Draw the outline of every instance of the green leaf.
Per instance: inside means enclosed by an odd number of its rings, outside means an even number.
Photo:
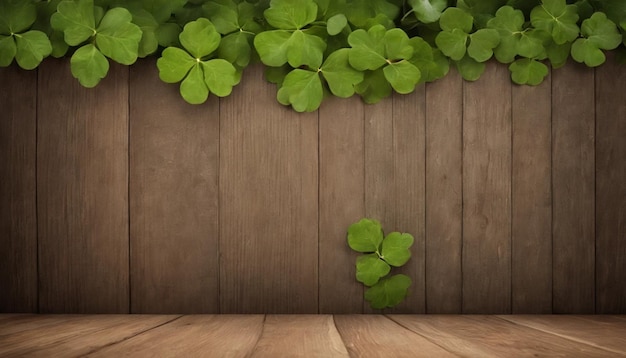
[[[392,87],[385,77],[382,67],[376,70],[365,72],[363,81],[355,86],[355,92],[361,96],[365,103],[372,104],[379,102],[382,99],[390,96],[392,92]]]
[[[401,60],[407,60],[411,58],[413,54],[413,47],[409,43],[409,39],[406,33],[402,29],[394,28],[396,29],[387,30],[385,34],[383,39],[385,46],[385,55],[386,59],[390,61]]]
[[[447,0],[409,0],[408,2],[411,6],[414,13],[419,21],[426,24],[436,22],[440,17],[442,13],[447,7]]]
[[[263,63],[269,66],[278,67],[288,62],[291,66],[295,68],[306,65],[316,69],[321,65],[326,44],[324,40],[316,36],[297,30],[292,33],[285,30],[264,31],[255,36],[254,45]]]
[[[579,17],[577,13],[577,7],[574,5],[567,5],[565,0],[543,0],[543,4],[533,8],[530,15],[532,26],[538,29],[546,31],[551,34],[554,40],[558,44],[574,41],[579,36],[579,29],[577,23]]]
[[[474,19],[474,22],[477,28],[485,28],[487,21],[491,19],[498,9],[506,4],[507,0],[457,0],[457,7],[470,14],[471,14]],[[531,0],[529,0],[523,0],[527,2]]]
[[[325,61],[321,68],[321,72],[331,91],[334,95],[343,98],[351,97],[355,92],[355,85],[363,81],[364,76],[363,72],[355,70],[349,63],[349,49],[344,48],[331,53]]]
[[[412,280],[407,276],[402,274],[398,274],[391,277],[380,280],[377,284],[368,289],[365,293],[365,299],[370,302],[371,307],[375,309],[381,309],[395,306],[401,302],[406,296]]]
[[[70,61],[71,71],[72,75],[77,78],[81,85],[88,88],[94,87],[107,75],[109,68],[109,63],[104,55],[92,44],[87,44],[76,51],[72,56]]]
[[[264,13],[265,18],[269,24],[278,29],[289,30],[301,29],[307,25],[315,21],[317,16],[317,5],[311,0],[271,0],[269,8]]]
[[[16,0],[2,0],[0,3],[0,34],[9,35],[20,33],[28,29],[35,21],[37,17],[37,10],[35,5],[32,1]]]
[[[383,25],[387,22],[392,22],[399,15],[400,7],[386,0],[352,0],[346,8],[346,15],[350,23],[354,24],[357,27],[367,29],[379,24]]]
[[[419,81],[421,76],[421,74],[418,68],[408,61],[402,60],[403,61],[391,63],[383,68],[384,75],[395,91],[401,94],[407,94],[412,92]]]
[[[358,257],[356,263],[356,277],[357,281],[361,282],[367,286],[373,286],[378,282],[380,278],[386,276],[390,272],[391,268],[389,264],[379,258],[377,254],[373,254],[363,255]]]
[[[156,20],[151,13],[143,9],[142,9],[132,11],[133,23],[137,25],[142,32],[141,39],[138,46],[138,57],[145,57],[153,53],[157,50],[159,44],[157,39],[156,30],[159,26]]]
[[[428,43],[423,39],[419,37],[414,37],[410,39],[410,43],[414,50],[413,56],[409,61],[419,69],[421,74],[420,78],[420,82],[431,82],[446,75],[449,69],[449,60],[438,50],[434,51]]]
[[[88,39],[96,34],[94,10],[93,0],[89,0],[73,1],[69,0],[60,2],[57,8],[57,12],[52,15],[50,21],[53,28],[64,33],[64,38],[66,43],[71,46],[76,46]]]
[[[350,65],[356,69],[361,71],[366,70],[374,70],[379,68],[386,63],[385,50],[385,35],[387,30],[380,24],[371,28],[367,31],[359,29],[351,33],[348,38],[348,42],[352,48],[350,50],[349,57]]]
[[[179,36],[182,31],[182,29],[178,24],[174,23],[165,23],[159,25],[155,32],[156,37],[160,46],[165,47],[169,47],[174,46],[178,47],[183,45],[180,45]]]
[[[194,58],[199,59],[209,55],[217,49],[222,38],[215,28],[215,27],[208,19],[202,18],[198,18],[200,19],[187,23],[184,27],[183,31],[179,37],[182,45]]]
[[[242,68],[246,67],[249,63],[252,55],[251,43],[251,35],[243,32],[236,32],[222,37],[218,50],[218,57],[226,60]]]
[[[534,29],[529,29],[522,32],[519,39],[517,46],[517,51],[519,55],[525,57],[529,58],[540,57],[545,57],[545,45],[552,41],[550,34],[542,30]]]
[[[481,29],[470,35],[470,43],[467,49],[468,55],[479,62],[484,62],[491,58],[493,54],[493,50],[499,43],[500,39],[497,31],[492,29]]]
[[[196,63],[182,82],[180,86],[180,93],[184,100],[191,104],[203,104],[207,99],[209,94],[209,90],[205,82],[203,72],[199,63]]]
[[[6,36],[0,35],[0,67],[5,67],[9,66],[12,62],[17,52],[17,47],[13,36]]]
[[[46,34],[40,31],[32,30],[15,36],[17,48],[17,53],[15,54],[15,58],[20,67],[27,70],[35,69],[45,57],[49,56],[52,51],[52,46]]]
[[[552,68],[556,69],[561,67],[566,64],[570,54],[572,44],[568,42],[562,45],[558,45],[551,40],[545,47],[547,56],[550,61]]]
[[[285,65],[278,67],[266,67],[264,73],[265,78],[268,82],[276,84],[280,87],[284,81],[285,78],[290,71],[293,70],[289,65]]]
[[[595,12],[590,18],[583,21],[581,28],[581,34],[589,40],[589,41],[600,49],[607,50],[612,50],[618,47],[622,41],[622,37],[615,23],[607,18],[606,14],[599,12]]]
[[[343,14],[336,14],[328,19],[327,22],[327,31],[329,35],[333,36],[339,34],[347,25],[347,19],[345,15]]]
[[[323,97],[323,92],[322,83],[320,78],[318,72],[310,71],[299,69],[295,69],[286,76],[282,85],[277,94],[278,101],[282,104],[287,105],[291,105],[298,112],[310,112],[318,109],[321,104]],[[348,239],[350,243],[350,235]]]
[[[435,39],[435,42],[439,49],[447,56],[454,60],[460,60],[465,56],[467,48],[466,46],[467,40],[469,35],[460,29],[454,29],[450,31],[443,31],[438,34]]]
[[[207,61],[201,62],[201,67],[204,73],[204,80],[210,92],[220,97],[224,97],[230,95],[232,89],[238,82],[238,76],[236,76],[236,69],[231,63],[223,59],[215,59]]]
[[[512,63],[509,68],[513,82],[520,84],[537,85],[541,83],[548,73],[548,69],[547,66],[540,62],[533,59],[523,58],[525,59],[519,59]]]
[[[478,79],[484,72],[486,65],[484,62],[478,62],[472,58],[467,55],[460,60],[456,62],[457,69],[463,78],[468,81],[474,81]]]
[[[350,247],[351,248],[356,251],[365,253],[378,252],[383,239],[383,232],[380,223],[376,220],[364,218],[357,222],[350,225],[348,229],[347,241]]]
[[[188,74],[191,68],[198,62],[185,51],[181,49],[173,47],[168,47],[163,51],[161,56],[157,61],[157,67],[159,71],[159,76],[161,80],[167,83],[175,83],[179,82]]]
[[[142,35],[141,29],[136,25],[132,23],[132,16],[129,11],[123,8],[114,8],[106,12],[98,27],[96,35],[96,44],[99,50],[106,56],[121,64],[130,65],[136,61],[138,54],[138,48]]]
[[[240,30],[240,26],[238,20],[238,6],[231,0],[213,0],[204,4],[203,7],[209,15],[209,19],[214,25],[217,31],[224,35]]]
[[[497,60],[503,63],[508,63],[513,61],[518,54],[518,50],[521,34],[523,33],[522,28],[524,21],[524,15],[520,10],[516,10],[509,6],[504,6],[497,11],[495,17],[488,21],[487,26],[498,31],[500,37],[500,41],[498,45],[494,50],[494,54]]]
[[[440,25],[442,30],[447,31],[459,30],[465,33],[469,33],[472,29],[473,25],[473,17],[468,13],[458,8],[454,7],[448,7],[442,14],[439,20]]]
[[[414,240],[413,236],[407,233],[392,232],[386,236],[382,243],[382,259],[386,261],[390,266],[399,267],[405,264],[411,258],[411,253],[409,249],[413,244]]]
[[[580,63],[584,62],[587,66],[592,67],[596,67],[602,64],[607,60],[604,54],[597,46],[587,39],[581,39],[578,39],[572,44],[571,51],[572,58],[576,61]]]

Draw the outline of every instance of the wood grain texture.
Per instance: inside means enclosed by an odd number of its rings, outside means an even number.
[[[219,313],[218,208],[219,133],[219,100],[213,96],[204,105],[190,105],[181,98],[176,85],[165,84],[159,78],[154,60],[144,60],[132,66],[130,82],[130,188],[131,276],[131,313]]]
[[[71,76],[68,59],[51,59],[44,62],[39,68],[38,114],[37,177],[39,252],[40,313],[81,313],[88,312],[111,313],[127,313],[129,309],[128,266],[128,239],[128,67],[112,65],[106,78],[94,89],[84,88]]]
[[[490,62],[481,78],[475,82],[466,82],[464,89],[463,155],[463,313],[509,313],[511,309],[511,84],[506,67]]]
[[[596,313],[613,313],[626,314],[626,159],[626,102],[623,97],[626,92],[626,72],[623,65],[619,64],[615,58],[610,56],[607,63],[596,69],[596,91],[595,95],[596,105],[596,169],[595,213],[596,217],[595,246],[596,250],[595,262],[596,276]]]
[[[114,345],[96,351],[87,357],[243,357],[247,357],[254,347],[262,331],[263,315],[242,315],[238,316],[224,315],[191,315],[180,318]]]
[[[318,313],[318,113],[299,114],[275,102],[276,88],[262,79],[262,66],[254,66],[246,71],[242,80],[231,96],[221,101],[220,162],[220,303],[221,313]]]
[[[626,320],[620,319],[613,316],[600,315],[590,316],[566,315],[532,315],[528,316],[516,315],[499,316],[499,317],[519,325],[526,326],[546,333],[607,350],[617,355],[626,356]]]
[[[462,313],[462,187],[463,163],[462,159],[463,109],[463,80],[456,70],[452,69],[446,77],[426,85],[426,215],[425,229],[426,313]]]
[[[552,245],[551,140],[551,83],[549,75],[539,86],[513,86],[512,91],[512,255],[512,313],[552,313]]]
[[[37,71],[25,71],[15,65],[0,69],[0,143],[0,248],[0,308],[0,312],[37,312],[37,250],[36,185],[36,132],[37,114],[36,109]]]
[[[435,315],[418,316],[410,315],[394,315],[390,318],[414,332],[425,337],[442,348],[464,357],[552,357],[556,356],[565,357],[606,357],[615,356],[612,352],[533,329],[525,326],[516,325],[493,316],[469,315],[465,316]]]
[[[115,315],[44,315],[35,317],[40,321],[40,325],[36,328],[0,336],[0,355],[4,357],[73,357],[82,356],[105,346],[117,343],[167,322],[175,318],[171,316]]]
[[[265,357],[271,358],[278,357],[350,357],[335,326],[331,315],[267,315],[263,327],[263,332],[250,357],[260,358]]]
[[[594,70],[571,62],[563,68],[553,72],[552,83],[552,124],[553,230],[553,313],[593,313],[595,309],[595,284],[594,280],[595,260],[595,227],[594,208],[595,175],[594,150],[595,135]]]
[[[348,247],[346,236],[348,226],[364,217],[364,157],[363,153],[364,141],[364,104],[357,96],[349,99],[327,98],[319,110],[319,313],[361,313],[363,309],[363,285],[355,280],[355,265],[357,254]]]
[[[351,356],[360,357],[457,357],[455,355],[428,340],[421,335],[414,333],[382,315],[336,315],[335,320],[336,326]]]

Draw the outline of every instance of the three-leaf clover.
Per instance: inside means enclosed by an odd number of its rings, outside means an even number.
[[[534,59],[524,58],[523,59],[519,59],[510,64],[509,68],[513,82],[520,84],[539,85],[548,74],[548,69],[546,65]]]
[[[499,44],[494,50],[494,55],[499,62],[505,63],[509,63],[515,60],[516,56],[531,58],[541,57],[545,52],[544,44],[550,36],[546,31],[536,29],[524,28],[525,20],[522,11],[515,9],[510,6],[504,6],[497,11],[495,17],[489,20],[487,24],[489,28],[497,30],[500,36],[500,40]]]
[[[590,67],[595,67],[600,65],[605,62],[606,58],[602,50],[611,50],[617,48],[622,41],[622,36],[618,30],[617,26],[602,12],[596,12],[588,19],[582,21],[581,32],[583,38],[579,38],[572,44],[571,51],[572,58],[576,61],[581,63],[583,62]]]
[[[223,59],[210,59],[209,56],[218,48],[221,38],[214,25],[206,18],[200,18],[188,23],[179,37],[183,49],[175,47],[169,47],[164,50],[161,57],[157,61],[157,66],[159,70],[159,76],[165,83],[176,83],[181,81],[180,90],[181,95],[188,103],[195,104],[205,103],[210,93],[223,97],[230,94],[233,86],[239,82],[235,67],[229,62]]]
[[[447,0],[409,0],[408,2],[418,20],[423,23],[432,23],[438,21],[442,13],[448,6]]]
[[[10,65],[14,58],[21,68],[28,70],[36,68],[44,58],[51,54],[52,50],[52,46],[48,37],[44,32],[36,30],[29,30],[35,21],[37,16],[37,10],[35,4],[31,2],[16,0],[4,0],[0,2],[0,67],[5,67]]]
[[[579,36],[579,29],[577,23],[579,18],[576,5],[567,5],[565,0],[542,0],[542,4],[532,9],[530,16],[532,25],[536,28],[548,32],[552,37],[555,43],[560,45],[569,42],[573,41]]]

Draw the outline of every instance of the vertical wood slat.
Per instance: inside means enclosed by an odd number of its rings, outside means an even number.
[[[552,134],[553,148],[552,152],[553,202],[553,313],[591,313],[595,312],[594,253],[595,242],[594,195],[594,133],[595,129],[594,116],[594,71],[581,65],[570,62],[565,68],[554,71],[552,78]]]
[[[346,241],[346,234],[348,226],[364,217],[364,163],[363,150],[364,144],[363,129],[364,104],[357,96],[350,99],[327,98],[319,110],[319,264],[319,313],[361,313],[363,309],[363,285],[355,280],[355,263],[357,254],[350,249]]]
[[[256,66],[246,70],[241,83],[228,98],[222,99],[220,107],[221,124],[220,139],[220,305],[222,313],[318,313],[318,113],[297,114],[291,109],[277,105],[275,86],[264,82],[262,67]]]
[[[37,260],[36,183],[36,113],[37,71],[24,71],[15,64],[7,68],[0,68],[0,139],[0,248],[0,312],[37,312]]]
[[[219,159],[219,102],[212,95],[206,104],[190,106],[179,95],[178,86],[163,83],[159,78],[155,63],[151,60],[143,60],[131,67],[130,106],[131,110],[130,141],[131,296],[131,313],[215,313],[219,312],[218,279],[218,181]]]
[[[94,89],[83,88],[70,74],[69,60],[47,59],[39,68],[38,113],[37,179],[39,254],[40,312],[45,313],[65,312],[70,313],[127,313],[129,308],[128,259],[128,67],[112,65],[106,78]]]
[[[509,313],[511,301],[511,152],[511,82],[507,68],[490,63],[479,81],[465,83],[464,90],[463,147],[463,279],[463,313]]]
[[[626,72],[613,56],[609,56],[607,63],[596,69],[596,155],[596,190],[595,194],[596,226],[595,238],[596,244],[596,313],[608,314],[613,313],[626,314],[626,146],[626,102],[623,97],[626,92]]]
[[[462,158],[463,80],[456,70],[452,69],[446,77],[435,82],[426,85],[426,217],[425,250],[426,280],[426,313],[460,313],[462,309],[462,266]]]
[[[540,86],[513,86],[512,99],[512,273],[512,313],[530,313],[543,314],[552,312],[552,243],[551,148],[551,80],[548,76]]]

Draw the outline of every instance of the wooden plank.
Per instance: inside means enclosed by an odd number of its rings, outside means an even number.
[[[511,87],[510,74],[506,66],[490,62],[481,78],[475,82],[466,82],[464,89],[463,156],[463,313],[509,313],[511,309],[511,104]]]
[[[0,68],[0,85],[2,89],[0,98],[0,160],[0,223],[0,285],[2,292],[0,296],[0,312],[37,312],[37,255],[36,180],[36,129],[37,71],[24,71],[15,64],[7,68]]]
[[[425,225],[426,313],[462,313],[462,183],[463,163],[462,159],[463,81],[457,70],[452,69],[446,77],[426,85],[426,220]]]
[[[571,62],[563,68],[553,72],[552,83],[552,123],[553,231],[553,313],[593,313],[595,309],[594,257],[595,245],[594,193],[595,189],[594,176],[594,131],[595,127],[594,96],[594,70],[581,65]]]
[[[348,247],[346,240],[346,234],[348,226],[364,217],[364,157],[363,153],[364,141],[364,104],[359,98],[342,99],[331,97],[324,101],[319,111],[319,265],[319,313],[361,313],[363,309],[363,285],[355,280],[355,263],[357,254]]]
[[[48,59],[39,67],[37,173],[39,253],[40,312],[45,313],[127,313],[129,309],[128,266],[128,245],[128,66],[112,65],[106,78],[94,89],[85,89],[71,76],[68,59]]]
[[[263,330],[263,315],[193,315],[185,316],[119,343],[98,350],[87,356],[92,357],[196,357],[202,356],[221,357],[248,357]]]
[[[423,336],[434,343],[460,356],[481,357],[533,357],[542,356],[587,357],[605,357],[614,356],[614,353],[591,346],[523,326],[516,325],[493,316],[470,315],[466,316],[432,315],[421,316],[407,315],[394,315],[390,318],[414,332]]]
[[[596,230],[595,234],[596,252],[596,313],[613,313],[626,314],[626,170],[626,101],[622,98],[626,90],[626,72],[613,56],[609,56],[607,63],[596,69],[596,148],[595,158],[596,162]]]
[[[105,346],[120,342],[172,320],[176,318],[175,316],[113,315],[43,315],[34,317],[41,321],[41,325],[35,328],[6,335],[0,335],[0,355],[4,357],[56,357],[60,356],[71,357],[82,356]]]
[[[257,65],[247,70],[240,84],[230,96],[221,101],[220,162],[220,301],[221,313],[318,313],[318,128],[317,113],[299,114],[276,103],[276,87],[264,81],[262,67]]]
[[[551,313],[552,307],[552,239],[551,146],[551,81],[549,76],[539,86],[513,86],[512,93],[512,247],[512,313]]]
[[[541,315],[524,316],[520,315],[509,315],[499,317],[516,324],[522,325],[550,334],[559,336],[574,341],[597,347],[617,354],[626,356],[626,321],[613,316],[602,315],[586,316],[560,315],[553,315],[549,316]]]
[[[144,60],[132,66],[130,81],[130,165],[131,299],[131,313],[215,313],[219,312],[218,279],[218,181],[219,159],[219,100],[213,96],[203,105],[190,105],[181,98],[177,86],[163,83],[159,78],[154,60]]]
[[[333,322],[333,316],[329,315],[267,315],[263,327],[263,333],[250,357],[256,357],[350,357]]]
[[[437,345],[420,335],[414,333],[382,315],[336,315],[335,320],[336,326],[351,356],[360,357],[456,357],[456,355]],[[407,317],[412,315],[397,315]]]
[[[389,311],[395,313],[425,313],[425,279],[425,171],[426,167],[425,148],[425,111],[426,107],[425,96],[425,85],[419,85],[413,93],[407,95],[393,94],[393,112],[394,194],[393,199],[394,221],[393,226],[385,228],[387,233],[394,231],[410,233],[414,238],[414,243],[411,248],[412,258],[401,268],[393,270],[392,274],[401,273],[408,275],[412,279],[412,284],[404,301]]]

